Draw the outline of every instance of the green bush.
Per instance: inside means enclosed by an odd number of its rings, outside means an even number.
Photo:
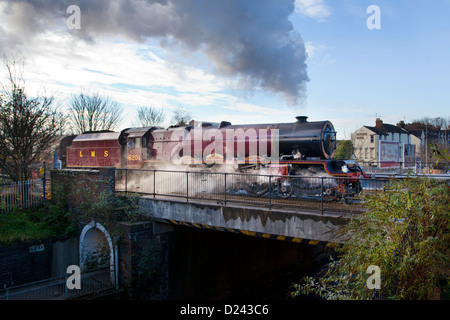
[[[38,240],[51,237],[69,237],[74,234],[76,227],[65,210],[50,203],[48,203],[38,208],[30,209],[15,209],[6,213],[0,214],[0,244],[8,244],[17,241],[23,241]]]
[[[312,293],[327,299],[404,299],[408,300],[446,298],[448,294],[450,271],[450,260],[449,256],[450,242],[449,190],[448,183],[424,178],[394,180],[384,192],[365,195],[364,200],[367,209],[363,214],[352,217],[336,236],[347,237],[346,241],[336,249],[337,257],[328,266],[325,272],[317,278],[307,277],[299,284],[295,285],[293,296]],[[370,275],[367,270],[370,265],[379,266],[381,273],[381,287],[377,289],[368,289],[367,282]]]

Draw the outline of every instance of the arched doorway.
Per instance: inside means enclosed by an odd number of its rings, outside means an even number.
[[[82,272],[86,272],[101,268],[109,267],[112,282],[115,283],[115,268],[114,249],[112,240],[107,230],[98,222],[93,221],[85,226],[81,232],[79,245],[80,259],[80,267]]]

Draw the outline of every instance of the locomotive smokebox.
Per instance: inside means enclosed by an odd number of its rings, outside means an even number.
[[[307,116],[296,116],[297,121],[293,123],[284,123],[276,125],[276,127],[279,131],[279,150],[280,154],[286,156],[300,153],[302,159],[312,159],[316,158],[321,159],[329,159],[333,156],[336,146],[336,139],[334,127],[330,121],[317,121],[307,122]]]

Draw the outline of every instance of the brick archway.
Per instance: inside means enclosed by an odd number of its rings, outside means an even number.
[[[80,235],[79,245],[80,263],[80,267],[83,272],[99,267],[109,267],[111,279],[114,283],[115,277],[115,259],[113,242],[106,228],[99,223],[94,221],[92,221],[84,227]]]

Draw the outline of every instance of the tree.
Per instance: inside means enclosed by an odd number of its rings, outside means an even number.
[[[405,128],[408,130],[417,131],[423,131],[423,137],[425,140],[422,145],[418,149],[418,154],[423,161],[428,162],[432,162],[437,160],[431,148],[432,145],[434,145],[443,151],[445,150],[448,156],[449,134],[450,118],[439,117],[433,118],[426,117],[414,120],[411,124],[406,124]]]
[[[350,159],[353,154],[353,146],[351,141],[349,140],[343,140],[339,142],[338,142],[336,150],[334,156],[335,159],[340,159],[344,160],[346,159]]]
[[[408,126],[415,126],[421,129],[424,129],[426,125],[430,127],[430,129],[437,130],[448,130],[449,128],[450,122],[450,118],[439,117],[433,118],[428,117],[424,117],[424,118],[413,120],[411,124]]]
[[[29,97],[25,90],[25,82],[22,77],[23,63],[21,67],[14,59],[9,59],[5,58],[4,62],[8,73],[7,81],[1,84],[0,101],[0,168],[2,173],[7,174],[13,181],[22,181],[31,178],[32,165],[40,160],[40,155],[55,142],[57,138],[61,133],[65,122],[63,116],[58,110],[53,97],[40,96],[38,97]]]
[[[122,111],[120,104],[108,97],[100,95],[98,92],[90,92],[83,89],[79,94],[73,95],[69,107],[69,117],[72,130],[75,133],[80,133],[88,131],[114,130],[117,126],[119,124]]]
[[[191,113],[181,107],[179,107],[173,112],[172,123],[176,126],[186,126],[192,118],[192,117]]]
[[[147,107],[141,106],[137,111],[137,121],[140,126],[144,127],[148,127],[160,125],[164,120],[165,118],[165,114],[163,110],[164,109],[158,109],[151,107]]]
[[[359,216],[355,216],[335,235],[347,238],[342,246],[337,247],[336,253],[340,256],[328,265],[328,269],[319,278],[306,277],[303,282],[295,286],[294,296],[304,293],[315,293],[327,299],[425,299],[436,298],[436,292],[443,289],[446,295],[449,291],[449,256],[450,242],[449,189],[446,182],[424,178],[392,180],[386,191],[364,196],[364,200],[368,210]],[[380,268],[380,289],[370,289],[372,283],[367,270],[372,265]]]

